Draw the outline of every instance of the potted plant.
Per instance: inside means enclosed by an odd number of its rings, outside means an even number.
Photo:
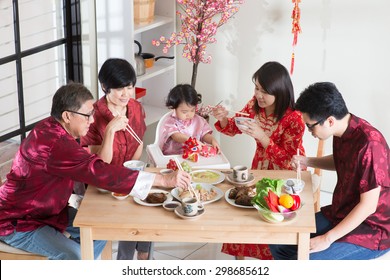
[[[155,46],[163,45],[163,52],[167,53],[170,48],[176,45],[183,45],[183,52],[182,56],[193,63],[192,72],[191,85],[195,88],[199,63],[211,63],[212,57],[206,53],[206,49],[207,45],[217,42],[215,36],[218,28],[227,22],[239,9],[239,5],[244,3],[244,0],[176,0],[179,8],[176,13],[181,22],[181,31],[172,33],[169,38],[162,36],[157,40],[153,40],[152,43]]]

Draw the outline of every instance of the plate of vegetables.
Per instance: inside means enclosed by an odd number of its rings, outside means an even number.
[[[252,198],[252,202],[253,206],[257,209],[260,216],[264,221],[271,223],[279,223],[293,220],[297,215],[302,206],[301,200],[299,195],[295,194],[282,193],[282,188],[284,184],[284,180],[278,179],[264,178],[256,183],[256,195]]]

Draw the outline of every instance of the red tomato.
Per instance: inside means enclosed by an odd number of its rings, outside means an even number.
[[[299,195],[296,195],[292,194],[291,197],[292,197],[294,202],[292,207],[289,209],[293,211],[299,209],[301,205],[301,200]]]

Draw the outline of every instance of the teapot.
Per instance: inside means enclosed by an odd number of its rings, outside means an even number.
[[[142,47],[140,43],[136,40],[134,40],[134,43],[137,44],[137,45],[139,49],[138,53],[135,54],[135,64],[136,62],[135,68],[136,72],[136,76],[140,76],[145,74],[146,70],[145,69],[145,63],[143,58],[141,55],[142,51]]]

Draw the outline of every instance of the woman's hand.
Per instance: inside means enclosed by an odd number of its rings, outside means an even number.
[[[242,132],[254,138],[259,141],[261,141],[266,135],[264,131],[257,122],[247,121],[243,121],[242,124],[247,127],[246,129],[242,129]]]
[[[109,131],[114,133],[121,130],[125,130],[126,126],[128,123],[128,118],[125,116],[116,116],[109,122],[106,128],[106,130],[110,130]]]
[[[217,120],[221,122],[226,120],[228,115],[228,110],[227,112],[226,108],[221,105],[219,105],[217,106],[212,108],[212,114]]]

